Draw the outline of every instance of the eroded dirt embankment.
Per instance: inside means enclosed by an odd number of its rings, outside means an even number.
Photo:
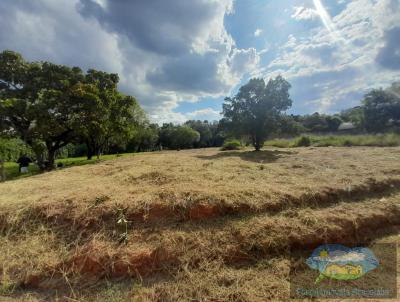
[[[310,193],[305,193],[298,195],[282,194],[273,200],[267,200],[254,204],[243,202],[227,203],[223,200],[203,200],[201,197],[187,204],[171,206],[167,203],[153,203],[142,208],[138,207],[132,209],[128,206],[123,209],[127,220],[135,227],[147,227],[156,224],[171,224],[192,221],[202,221],[227,216],[237,216],[267,213],[276,214],[286,210],[306,207],[319,208],[329,206],[341,202],[357,202],[369,197],[381,197],[388,196],[400,190],[400,178],[389,178],[385,180],[379,181],[371,179],[364,183],[343,188],[324,187],[318,191]],[[82,236],[106,230],[112,231],[118,218],[118,206],[102,205],[83,205],[78,203],[68,202],[28,207],[20,211],[11,213],[3,212],[0,216],[0,234],[16,232],[21,229],[34,228],[43,224],[58,230],[71,232],[71,237]]]
[[[288,256],[290,250],[310,249],[325,243],[338,243],[350,245],[365,244],[384,234],[392,232],[398,232],[400,228],[400,206],[395,196],[388,199],[369,199],[354,206],[343,203],[337,206],[305,211],[293,216],[282,215],[253,217],[246,221],[216,227],[216,231],[208,232],[179,229],[162,233],[155,240],[160,240],[159,245],[154,242],[144,249],[133,246],[121,247],[112,247],[91,241],[82,247],[78,247],[69,258],[39,274],[29,275],[20,282],[20,286],[46,289],[59,287],[65,285],[66,280],[90,280],[94,282],[103,278],[129,277],[133,276],[140,277],[148,276],[162,272],[174,273],[186,267],[196,267],[199,263],[219,258],[223,260],[226,265],[246,265],[267,256]],[[148,240],[152,241],[150,234]]]

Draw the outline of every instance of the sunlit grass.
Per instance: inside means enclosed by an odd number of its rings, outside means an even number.
[[[385,147],[389,147],[400,146],[400,135],[396,134],[385,134],[381,135],[332,135],[326,136],[304,135],[309,138],[311,142],[311,146],[320,147],[324,147],[333,146],[337,147],[348,146],[368,146]],[[286,148],[299,147],[298,143],[300,138],[286,139],[275,139],[264,142],[266,146],[272,146],[280,148]]]
[[[89,160],[85,157],[78,157],[58,159],[56,161],[56,165],[60,165],[62,166],[57,168],[60,169],[67,168],[73,166],[79,166],[97,163],[106,160],[113,159],[119,157],[133,156],[133,153],[127,153],[123,154],[102,155],[99,160],[95,157]],[[29,168],[29,173],[23,174],[19,173],[19,165],[14,162],[5,162],[5,168],[6,180],[11,180],[19,178],[23,178],[38,174],[41,172],[36,164],[31,164]]]

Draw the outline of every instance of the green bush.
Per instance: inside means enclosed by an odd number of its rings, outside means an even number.
[[[22,141],[18,139],[10,139],[0,138],[0,159],[7,161],[15,161],[23,154],[25,154],[31,157],[33,156],[33,154],[32,149],[28,146]]]
[[[222,151],[233,150],[240,150],[242,146],[241,142],[238,140],[236,140],[232,139],[234,140],[229,140],[225,141],[221,149]]]
[[[400,135],[396,134],[384,134],[382,135],[345,135],[341,136],[317,137],[313,137],[313,145],[318,147],[333,146],[368,146],[387,147],[400,146]]]
[[[279,148],[288,148],[292,147],[292,141],[289,139],[274,139],[266,142],[265,143],[266,146],[271,146]]]
[[[311,144],[311,138],[307,136],[302,136],[298,139],[297,139],[294,145],[296,147],[309,147]]]
[[[343,142],[343,146],[347,146],[348,147],[353,146],[353,144],[352,140],[348,139],[345,139]]]

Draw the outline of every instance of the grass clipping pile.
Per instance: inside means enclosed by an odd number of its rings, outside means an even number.
[[[220,152],[216,149],[142,154],[84,167],[76,167],[0,184],[0,295],[11,299],[30,301],[68,297],[81,301],[122,301],[126,300],[161,301],[193,300],[244,301],[287,300],[289,295],[290,251],[313,248],[324,243],[338,243],[350,245],[371,243],[391,235],[392,242],[398,240],[400,224],[400,148],[300,148],[294,150],[279,150]]]

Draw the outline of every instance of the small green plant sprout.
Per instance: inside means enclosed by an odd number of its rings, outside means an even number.
[[[100,195],[102,196],[97,196],[94,201],[94,205],[97,206],[104,203],[105,202],[110,199],[109,196],[105,195]]]
[[[4,272],[2,277],[4,278],[4,279],[0,281],[0,295],[2,296],[11,295],[14,291],[16,288],[16,284],[12,282],[11,281],[7,276],[6,277]]]
[[[128,219],[127,221],[124,211],[125,213],[125,209],[121,208],[118,208],[117,211],[118,215],[117,216],[117,223],[121,228],[121,232],[118,239],[118,243],[121,244],[125,244],[125,246],[128,242]]]

